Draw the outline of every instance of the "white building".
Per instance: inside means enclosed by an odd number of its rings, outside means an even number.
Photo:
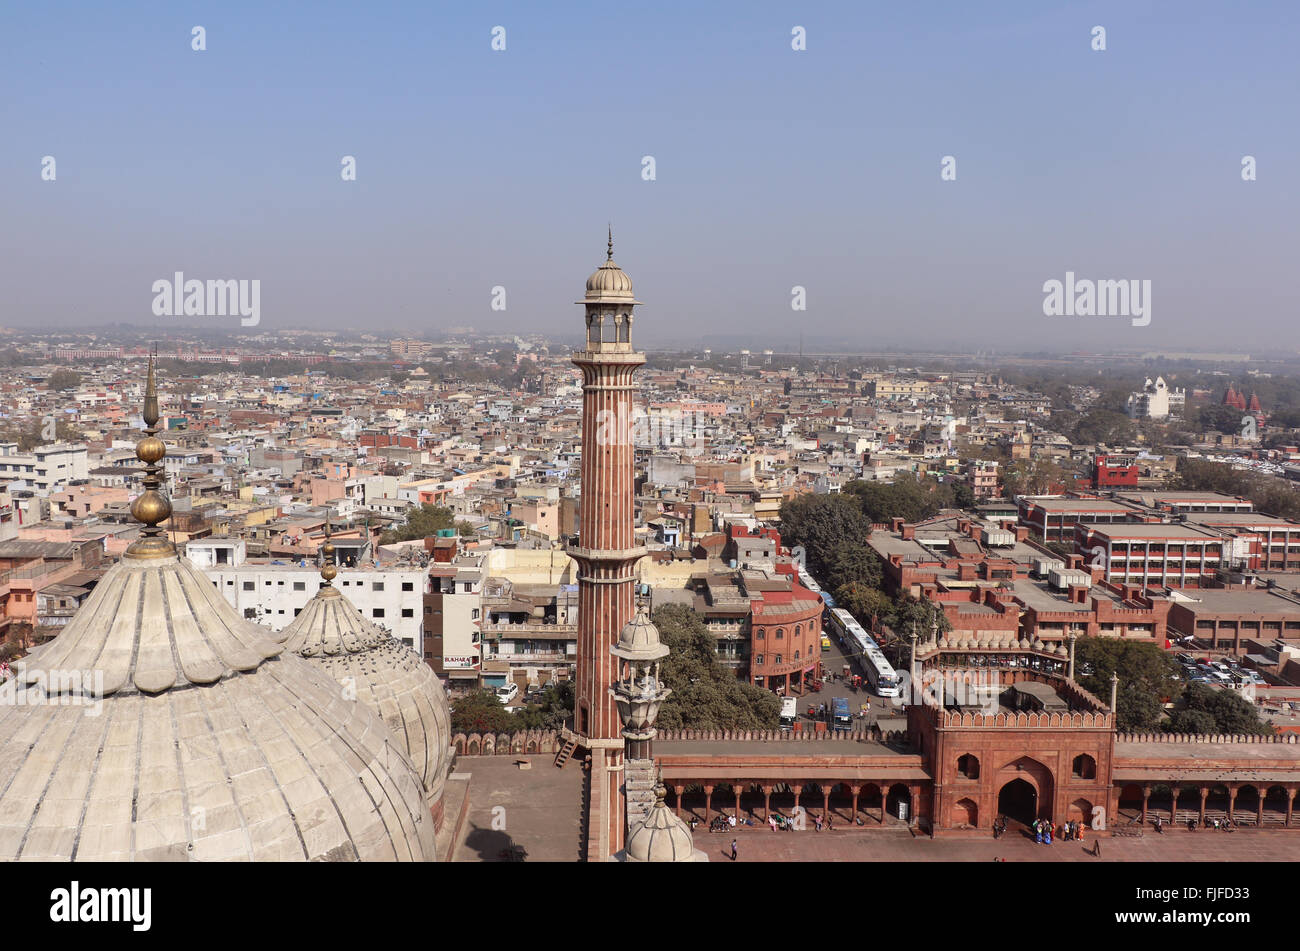
[[[305,566],[257,564],[209,567],[203,571],[241,616],[278,630],[288,624],[318,591],[322,581],[317,564],[311,563]],[[423,601],[427,577],[424,570],[342,569],[334,582],[365,618],[419,652],[423,650]]]
[[[1185,389],[1170,389],[1162,377],[1157,377],[1154,383],[1150,378],[1146,379],[1143,390],[1130,394],[1127,403],[1127,413],[1131,418],[1167,419],[1173,411],[1181,412],[1185,405]]]
[[[0,484],[23,483],[14,488],[28,488],[43,498],[66,487],[73,480],[88,479],[89,468],[87,447],[82,444],[52,444],[39,447],[30,452],[20,453],[16,442],[0,443]]]

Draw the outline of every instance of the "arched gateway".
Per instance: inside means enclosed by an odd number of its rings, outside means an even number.
[[[998,806],[999,813],[1011,820],[1027,825],[1031,824],[1038,816],[1038,794],[1033,785],[1021,778],[1015,778],[1003,785],[999,793]]]

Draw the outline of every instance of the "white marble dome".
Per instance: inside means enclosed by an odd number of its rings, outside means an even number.
[[[664,786],[660,785],[656,789],[657,801],[644,820],[629,832],[623,852],[623,859],[630,863],[707,862],[708,858],[704,851],[694,849],[691,831],[685,822],[666,807]]]
[[[0,708],[0,860],[103,861],[203,860],[222,861],[384,860],[425,861],[434,859],[434,824],[426,809],[418,775],[397,740],[371,710],[344,699],[335,684],[275,644],[265,630],[240,618],[206,578],[181,557],[132,559],[129,555],[110,569],[60,635],[22,661],[19,676],[4,689],[47,683],[64,671],[94,671],[103,677],[98,708],[70,704],[72,688],[58,690],[60,702]]]
[[[343,687],[352,689],[356,699],[380,716],[403,746],[417,770],[436,826],[442,826],[442,796],[451,760],[451,733],[449,700],[436,674],[412,649],[366,620],[351,602],[327,580],[291,623],[273,636],[288,650],[299,656]]]

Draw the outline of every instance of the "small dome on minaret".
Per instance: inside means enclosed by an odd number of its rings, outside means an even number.
[[[612,227],[609,232],[607,251],[607,260],[587,279],[585,300],[579,303],[617,302],[622,303],[640,303],[633,299],[632,280],[612,259]]]

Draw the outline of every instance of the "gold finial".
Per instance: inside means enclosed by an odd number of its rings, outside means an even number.
[[[612,261],[612,223],[608,227],[607,261],[608,260]]]
[[[173,514],[171,503],[160,490],[163,483],[163,468],[160,464],[166,454],[166,444],[156,436],[160,417],[155,378],[155,351],[150,354],[142,415],[146,427],[146,436],[137,444],[136,453],[139,460],[145,463],[144,491],[131,503],[131,514],[145,525],[139,538],[126,550],[125,555],[136,559],[176,556],[175,545],[166,538],[159,525]]]
[[[328,514],[325,523],[325,544],[321,547],[322,559],[321,575],[322,579],[322,589],[331,588],[332,579],[337,576],[338,570],[334,562],[335,547],[330,540],[330,520]]]

